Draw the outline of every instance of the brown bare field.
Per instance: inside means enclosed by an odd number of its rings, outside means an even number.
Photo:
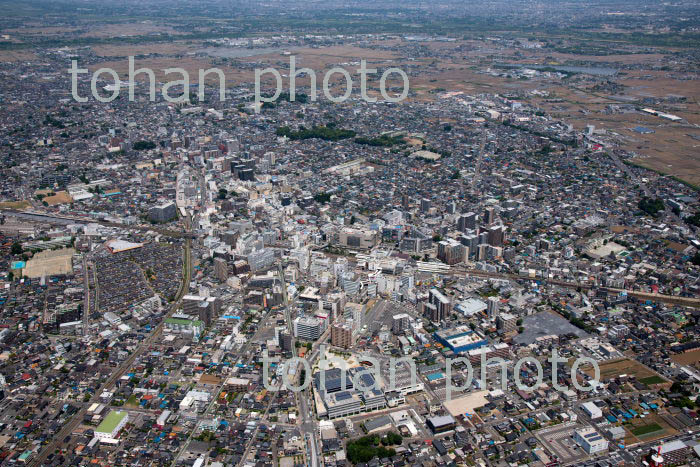
[[[34,60],[38,58],[36,54],[28,50],[4,50],[0,52],[0,62],[6,62],[29,61]]]
[[[293,55],[296,57],[296,68],[308,67],[315,71],[317,75],[326,71],[335,66],[339,66],[346,69],[350,74],[359,77],[356,72],[362,59],[366,60],[368,69],[383,65],[388,66],[402,67],[403,65],[394,52],[350,46],[334,46],[332,47],[294,49]],[[272,53],[235,59],[239,62],[258,67],[273,66],[283,74],[289,69],[290,57],[279,53]]]
[[[580,130],[591,124],[621,134],[622,148],[640,154],[638,162],[642,165],[674,175],[695,184],[700,184],[700,155],[698,149],[700,142],[687,135],[700,133],[690,125],[700,125],[700,109],[697,98],[700,87],[699,81],[674,79],[669,72],[651,70],[652,66],[667,64],[665,52],[672,53],[673,49],[665,49],[658,53],[607,55],[603,56],[567,54],[545,49],[523,50],[475,40],[448,42],[427,42],[421,44],[436,52],[448,55],[429,61],[420,61],[420,65],[425,65],[417,77],[411,77],[411,88],[417,95],[416,100],[427,101],[435,98],[436,94],[430,91],[439,88],[473,94],[484,92],[500,92],[517,89],[527,91],[536,89],[549,92],[550,96],[543,98],[531,96],[523,100],[537,105]],[[601,92],[593,93],[586,89],[591,85],[579,84],[579,91],[565,81],[541,79],[513,80],[491,76],[469,69],[473,67],[483,70],[493,62],[563,64],[569,61],[585,61],[616,65],[641,64],[642,70],[624,70],[613,79],[625,87],[619,96],[610,96]],[[653,105],[639,104],[643,107],[651,106],[657,110],[675,114],[685,119],[689,125],[673,124],[658,117],[635,114],[603,114],[606,105],[621,105],[620,98],[626,98],[634,104],[645,98],[664,98],[670,96],[685,96],[688,100],[683,103]],[[657,132],[653,134],[643,135],[630,131],[637,126],[645,126]],[[555,102],[552,98],[559,98],[565,102]],[[459,51],[449,52],[460,47]]]
[[[81,37],[108,37],[135,36],[156,33],[165,33],[173,35],[179,35],[184,34],[168,26],[157,25],[149,22],[138,22],[136,23],[102,24],[97,24],[89,28],[89,30],[81,35]]]
[[[5,29],[3,33],[10,34],[50,35],[57,34],[68,33],[73,32],[79,29],[74,27],[44,26],[38,26],[30,26],[19,28],[15,28]]]
[[[397,58],[398,55],[394,52],[390,51],[348,45],[346,46],[336,46],[317,48],[302,48],[295,51],[295,56],[315,56],[341,58],[357,60],[364,59],[368,60],[383,59],[388,60]]]
[[[585,91],[580,91],[562,86],[548,88],[554,97],[562,99],[564,103],[551,103],[547,98],[531,100],[552,114],[568,122],[578,129],[583,129],[590,124],[597,128],[618,133],[622,148],[640,155],[635,161],[641,165],[670,175],[674,175],[694,184],[700,184],[700,142],[689,135],[700,136],[700,130],[693,125],[700,124],[700,108],[696,102],[689,101],[682,105],[653,107],[679,116],[685,119],[689,124],[675,123],[656,116],[637,113],[625,113],[607,114],[603,112],[607,106],[621,104],[603,95],[595,95]],[[664,97],[671,94],[692,96],[690,82],[662,79],[655,81],[622,80],[622,84],[640,86],[636,89],[627,89],[627,94],[635,99],[651,95]],[[631,130],[637,126],[641,126],[655,130],[650,134],[641,134]]]
[[[163,43],[136,45],[100,45],[91,47],[95,54],[102,57],[123,57],[154,54],[168,55],[183,54],[197,50],[192,44],[185,44],[182,42],[172,42],[170,43]]]
[[[254,84],[254,68],[275,67],[284,77],[283,88],[288,89],[289,56],[275,53],[267,54],[235,59],[242,67],[221,65],[218,58],[189,55],[177,57],[161,57],[137,59],[135,63],[136,68],[149,68],[154,71],[157,81],[162,83],[180,79],[180,75],[176,73],[165,75],[165,68],[180,67],[188,72],[191,84],[198,82],[199,70],[216,67],[222,70],[226,77],[227,87],[242,84]],[[400,67],[400,63],[391,59],[396,55],[392,52],[349,46],[314,48],[295,50],[297,68],[308,67],[317,72],[317,89],[321,92],[323,74],[334,66],[341,66],[349,72],[354,82],[353,92],[359,93],[359,76],[356,71],[360,59],[366,59],[368,68],[375,67],[379,64],[389,64]],[[125,57],[129,55],[156,53],[167,55],[180,55],[190,53],[199,48],[176,42],[169,44],[150,44],[142,46],[117,46],[113,45],[92,47],[95,53],[107,57]],[[92,72],[103,67],[114,69],[123,80],[128,79],[128,59],[106,60],[89,67]],[[345,86],[345,79],[339,73],[332,76],[331,85]],[[262,78],[263,86],[275,84],[274,76],[265,73]],[[387,86],[400,85],[401,81],[399,75],[392,75],[387,81]],[[298,86],[308,85],[310,81],[304,74],[297,81]],[[207,75],[207,83],[218,83],[216,75]],[[373,81],[371,74],[368,80],[369,86],[378,85],[378,77]],[[146,74],[137,75],[137,80],[144,82],[147,78]],[[375,92],[370,89],[368,95],[377,97]]]
[[[3,209],[26,209],[32,206],[30,202],[25,200],[20,200],[22,201],[10,201],[0,202],[0,208]]]
[[[638,362],[631,359],[623,358],[599,363],[600,371],[600,377],[601,381],[606,381],[625,374],[629,376],[633,376],[638,380],[654,376],[659,376],[657,373]],[[594,372],[592,366],[583,370],[590,376],[594,376]]]
[[[636,64],[640,63],[647,64],[652,64],[659,63],[664,56],[663,54],[625,54],[600,56],[590,55],[582,55],[568,54],[556,52],[553,52],[546,55],[561,61],[570,60],[577,61],[575,60],[597,62],[612,62],[626,64]]]
[[[72,202],[73,200],[69,194],[65,191],[59,191],[61,192],[56,192],[56,194],[52,196],[47,196],[42,200],[50,206],[61,204],[67,204]]]
[[[143,68],[148,68],[153,71],[158,82],[163,83],[181,79],[181,75],[178,73],[165,74],[165,69],[177,67],[186,70],[189,75],[190,83],[194,83],[198,82],[199,70],[206,70],[213,66],[209,60],[193,57],[186,57],[175,60],[172,58],[164,57],[162,58],[149,58],[135,61],[135,65],[136,69]],[[224,73],[226,77],[227,87],[236,84],[240,84],[244,79],[248,82],[252,83],[253,71],[241,70],[237,70],[230,67],[218,66]],[[128,80],[128,59],[121,60],[109,60],[90,66],[90,71],[93,72],[102,67],[110,68],[117,72],[122,80]],[[148,79],[147,75],[144,73],[136,76],[137,81],[144,82]],[[214,82],[215,75],[209,75],[206,82]],[[108,75],[105,74],[103,78],[108,79]]]
[[[671,356],[671,360],[676,363],[683,365],[700,365],[700,349],[695,349],[697,350],[693,350]]]

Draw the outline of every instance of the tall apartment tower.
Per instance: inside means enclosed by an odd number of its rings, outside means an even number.
[[[502,246],[504,242],[504,227],[501,225],[497,226],[492,226],[488,228],[488,244],[495,246]]]
[[[483,219],[484,225],[488,225],[492,224],[495,220],[495,208],[491,207],[489,207],[484,210]]]
[[[432,201],[426,198],[422,198],[420,204],[420,211],[425,213],[429,211],[432,206]]]
[[[465,232],[469,229],[474,229],[476,226],[476,214],[473,212],[468,212],[470,213],[463,214],[458,218],[457,225],[458,231]]]
[[[489,317],[493,319],[493,318],[497,318],[499,309],[500,303],[500,301],[498,297],[489,297],[487,301],[487,309]]]

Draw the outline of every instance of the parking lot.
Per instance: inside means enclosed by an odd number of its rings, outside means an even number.
[[[588,457],[583,449],[577,445],[573,439],[574,430],[583,427],[579,424],[575,423],[568,423],[549,428],[542,429],[536,432],[536,436],[551,453],[556,456],[561,464],[579,463]]]

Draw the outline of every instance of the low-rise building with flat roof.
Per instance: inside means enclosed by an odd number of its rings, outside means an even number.
[[[119,432],[127,423],[129,419],[127,411],[111,411],[103,420],[94,431],[95,435],[98,439],[114,439]]]

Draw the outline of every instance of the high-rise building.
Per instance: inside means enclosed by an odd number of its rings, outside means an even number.
[[[409,315],[405,313],[401,313],[393,316],[392,319],[392,332],[395,334],[400,334],[409,329],[410,324]]]
[[[350,348],[354,343],[355,330],[353,324],[349,322],[344,323],[336,323],[331,328],[331,344],[334,346],[346,349]]]
[[[448,298],[437,289],[434,288],[429,291],[429,298],[428,302],[436,307],[439,319],[442,320],[448,318],[451,312],[452,305],[450,299]]]
[[[228,265],[227,261],[223,258],[214,258],[214,272],[216,277],[218,281],[225,282],[228,278]]]
[[[361,304],[352,302],[345,303],[345,306],[343,312],[343,316],[346,321],[353,320],[354,324],[357,329],[361,329],[364,324],[365,307]]]
[[[426,198],[422,198],[420,204],[420,211],[424,213],[428,212],[432,206],[432,204],[431,200]]]
[[[487,308],[489,317],[493,319],[493,318],[497,317],[499,309],[500,303],[500,301],[498,297],[489,297],[487,301]]]
[[[233,138],[231,139],[227,139],[225,142],[227,153],[230,155],[238,153],[240,150],[240,144],[238,139]]]
[[[198,310],[199,304],[205,301],[205,297],[200,296],[196,295],[185,295],[182,299],[182,303],[183,313],[189,315],[198,315]]]
[[[347,227],[343,227],[338,233],[338,243],[342,246],[353,248],[369,249],[375,246],[380,241],[379,236],[377,231],[366,229],[358,229]]]
[[[209,297],[206,299],[211,308],[213,316],[217,316],[220,314],[221,310],[222,302],[221,298],[217,297]]]
[[[316,341],[321,336],[322,323],[320,319],[313,317],[298,317],[293,321],[295,337],[307,341]]]
[[[282,331],[278,335],[278,346],[284,351],[292,351],[292,336],[288,332]]]
[[[204,324],[207,327],[211,325],[213,312],[211,305],[206,300],[199,302],[197,309],[197,313],[199,318]]]
[[[489,247],[490,247],[488,244],[484,243],[485,244],[481,244],[478,246],[477,255],[477,259],[480,261],[487,259],[488,259]]]
[[[488,243],[493,246],[502,246],[504,241],[504,226],[500,225],[498,226],[493,226],[489,227],[488,232]]]
[[[493,223],[495,220],[495,208],[493,207],[487,207],[484,211],[483,218],[483,222],[485,225],[489,225]]]
[[[469,212],[461,215],[457,221],[457,227],[460,232],[465,232],[469,229],[476,229],[476,214],[473,212]]]
[[[440,322],[445,317],[441,317],[436,306],[428,302],[423,302],[423,316],[433,322]]]
[[[175,202],[169,201],[158,205],[154,206],[149,209],[148,213],[150,221],[157,222],[167,222],[176,218],[177,218],[177,208]]]
[[[261,270],[271,266],[274,262],[275,257],[272,249],[267,248],[263,248],[263,249],[251,252],[247,257],[248,263],[250,265],[251,271],[255,272]]]
[[[479,239],[477,235],[473,234],[462,234],[459,239],[460,243],[467,248],[467,253],[470,258],[474,257],[478,252]]]
[[[450,265],[451,265],[466,261],[467,257],[468,248],[453,239],[446,239],[438,242],[438,251],[437,258]]]
[[[517,331],[517,316],[509,313],[500,313],[497,318],[497,328],[502,334],[506,334],[511,333]]]

